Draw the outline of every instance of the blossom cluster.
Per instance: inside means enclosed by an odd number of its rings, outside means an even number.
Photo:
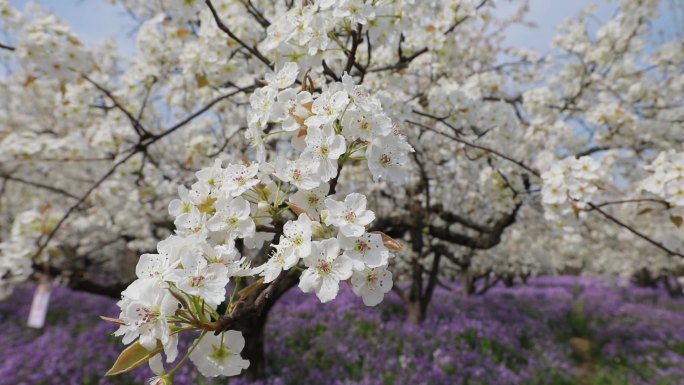
[[[84,49],[82,44],[70,30],[69,26],[52,14],[37,12],[37,16],[31,22],[30,27],[21,31],[16,49],[17,57],[21,65],[36,76],[45,76],[56,79],[72,80],[80,73],[86,72],[93,68],[94,63],[88,51]]]
[[[362,0],[320,0],[322,1],[303,2],[303,7],[294,7],[280,16],[267,30],[268,37],[262,42],[261,47],[266,51],[278,50],[288,56],[314,56],[325,51],[329,48],[337,47],[336,42],[329,33],[344,23],[348,25],[366,25],[376,19],[376,5]]]
[[[651,164],[646,167],[647,171],[652,173],[640,183],[641,189],[654,194],[663,199],[669,204],[673,206],[680,207],[684,206],[684,153],[672,151],[661,152]]]
[[[322,303],[336,299],[341,281],[347,281],[367,306],[378,305],[392,286],[392,275],[387,269],[390,254],[382,233],[366,231],[376,215],[367,208],[366,196],[351,192],[341,201],[334,198],[330,187],[337,182],[339,169],[359,151],[365,150],[371,171],[377,177],[395,180],[401,177],[401,163],[395,159],[411,149],[401,136],[394,133],[389,118],[383,115],[378,102],[368,96],[346,76],[343,83],[335,84],[314,98],[311,93],[290,88],[296,80],[298,71],[295,63],[289,63],[277,72],[265,76],[269,85],[259,89],[252,95],[248,134],[256,140],[278,135],[289,135],[292,147],[283,152],[300,154],[295,160],[265,159],[263,149],[256,148],[258,162],[222,165],[221,159],[195,173],[197,180],[190,188],[178,187],[178,198],[169,203],[168,211],[174,218],[175,234],[157,244],[157,253],[142,254],[136,267],[137,279],[121,295],[118,334],[126,345],[136,340],[147,350],[163,349],[169,363],[177,357],[177,335],[184,325],[204,331],[187,354],[204,376],[237,375],[250,364],[238,356],[245,343],[240,331],[228,330],[214,336],[207,333],[221,316],[218,305],[225,304],[225,315],[239,307],[242,298],[236,298],[241,280],[253,277],[250,287],[271,283],[281,275],[293,270],[301,273],[298,287],[305,293],[314,292]],[[158,357],[149,362],[160,378],[172,376],[176,369],[166,372]],[[259,252],[269,241],[270,256],[265,262]],[[226,288],[230,281],[233,293],[227,297]],[[280,124],[282,130],[273,131],[274,124]],[[263,140],[255,146],[264,146]]]
[[[248,118],[249,126],[247,134],[257,153],[257,160],[264,161],[266,156],[265,145],[267,138],[276,137],[280,140],[289,140],[293,149],[299,153],[299,157],[293,160],[283,159],[276,162],[276,177],[301,189],[310,190],[331,179],[337,174],[338,162],[367,160],[369,169],[375,181],[381,179],[399,183],[405,179],[408,153],[414,151],[403,135],[392,125],[392,121],[383,111],[378,99],[368,95],[361,86],[355,85],[352,77],[345,73],[342,77],[342,82],[331,83],[327,89],[316,95],[305,89],[298,90],[292,87],[299,73],[298,64],[288,61],[277,72],[266,75],[267,86],[257,89],[250,98],[252,110]]]
[[[376,216],[366,208],[366,197],[357,193],[350,194],[341,202],[327,196],[326,190],[299,190],[290,196],[293,185],[283,191],[283,184],[275,182],[260,170],[270,167],[254,163],[249,166],[230,164],[223,169],[220,159],[213,165],[197,172],[198,181],[189,188],[179,187],[179,198],[170,203],[169,212],[175,217],[176,233],[158,244],[156,254],[142,254],[136,268],[137,279],[122,293],[120,323],[117,333],[127,345],[137,339],[148,351],[163,346],[168,361],[173,361],[177,355],[177,333],[181,324],[189,321],[188,317],[202,325],[219,318],[218,306],[228,300],[228,309],[234,304],[226,298],[226,287],[232,279],[234,294],[241,277],[262,275],[264,284],[272,282],[284,271],[295,269],[302,271],[299,286],[303,292],[315,292],[321,302],[327,302],[337,297],[340,281],[349,280],[355,292],[370,306],[377,305],[392,286],[391,274],[387,269],[389,254],[379,233],[366,233],[366,228]],[[245,341],[238,331],[226,331],[219,336],[201,335],[189,356],[205,376],[235,375],[248,366],[248,362],[238,357]],[[283,221],[289,204],[299,212],[297,218],[285,221],[278,243],[271,245],[273,251],[269,259],[260,266],[252,267],[248,250],[258,249],[275,234],[263,230],[276,221]],[[306,209],[286,201],[288,197],[293,201],[306,201]]]
[[[541,175],[542,181],[542,203],[545,209],[545,217],[549,220],[554,221],[558,227],[562,228],[576,222],[582,215],[582,210],[587,209],[591,201],[598,193],[602,176],[600,162],[589,156],[584,156],[579,158],[571,157],[565,158],[551,165],[549,169]]]

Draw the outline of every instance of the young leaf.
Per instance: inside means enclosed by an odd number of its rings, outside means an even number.
[[[374,231],[373,233],[379,234],[381,236],[384,246],[388,249],[394,251],[399,251],[403,248],[399,242],[387,235],[382,232],[378,231]]]
[[[253,293],[256,289],[262,285],[264,281],[264,280],[263,276],[246,287],[242,289],[238,292],[238,294],[241,299],[245,299],[246,298]]]
[[[159,342],[154,350],[148,350],[137,341],[132,344],[121,353],[112,367],[105,375],[108,376],[113,376],[130,371],[146,363],[150,358],[162,351],[162,346]]]
[[[181,39],[183,39],[192,33],[191,32],[191,31],[186,28],[179,28],[176,32],[176,36]]]
[[[101,319],[105,321],[110,322],[121,325],[125,325],[125,322],[121,320],[122,319],[108,317],[104,316],[100,316]]]
[[[652,211],[652,208],[648,207],[646,208],[645,208],[641,210],[636,214],[638,215],[643,215]]]
[[[302,213],[307,214],[307,216],[311,219],[312,219],[308,212],[303,208],[297,205],[290,202],[285,202],[288,207],[294,214],[298,216],[302,214]]]
[[[209,84],[207,76],[204,74],[197,74],[196,76],[197,86],[198,90],[200,88],[206,87]]]

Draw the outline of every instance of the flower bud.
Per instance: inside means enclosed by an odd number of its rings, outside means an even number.
[[[327,237],[327,227],[318,222],[312,222],[312,237],[316,239],[328,238]]]
[[[322,210],[320,214],[321,222],[325,223],[325,221],[329,218],[330,214],[329,210],[325,209],[326,210]]]
[[[270,207],[271,207],[269,203],[264,201],[259,201],[257,205],[257,212],[269,212]]]

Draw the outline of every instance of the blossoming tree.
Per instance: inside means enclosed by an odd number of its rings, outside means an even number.
[[[76,288],[121,297],[117,334],[128,346],[108,374],[117,374],[149,362],[157,383],[168,383],[188,358],[206,376],[234,376],[246,370],[254,377],[263,374],[263,330],[269,310],[283,293],[294,286],[326,303],[335,299],[341,284],[348,284],[365,305],[376,306],[391,289],[407,303],[410,321],[421,322],[440,277],[460,274],[469,293],[478,277],[487,280],[484,286],[544,271],[580,270],[628,274],[643,270],[668,279],[682,275],[681,227],[684,202],[684,154],[681,147],[684,118],[684,46],[677,40],[652,49],[646,42],[659,2],[652,0],[622,0],[614,17],[598,28],[590,28],[591,8],[566,23],[555,40],[556,52],[547,56],[506,46],[504,35],[510,26],[524,23],[525,3],[513,17],[497,17],[495,0],[416,1],[412,0],[226,0],[146,2],[118,0],[138,22],[136,57],[120,58],[112,42],[86,48],[64,22],[36,6],[21,12],[0,0],[0,15],[7,38],[0,46],[8,70],[0,83],[1,234],[0,290],[7,293],[15,283],[40,276],[61,280]],[[177,336],[194,334],[192,346],[180,355]],[[408,288],[392,282],[410,280]]]

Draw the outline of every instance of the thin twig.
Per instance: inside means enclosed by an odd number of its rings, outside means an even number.
[[[589,203],[590,207],[615,224],[626,229],[635,235],[639,237],[667,253],[667,254],[684,258],[684,254],[675,251],[667,247],[661,243],[640,232],[634,228],[628,225],[616,218],[610,214],[604,211],[595,204]]]
[[[214,105],[223,100],[244,92],[244,93],[248,93],[256,88],[256,86],[249,86],[251,87],[239,88],[234,91],[227,94],[222,95],[216,98],[211,101],[206,105],[181,121],[159,134],[152,137],[145,145],[149,145],[174,132],[180,128],[184,126],[193,120],[197,117],[213,107]]]
[[[205,2],[209,8],[212,14],[219,29],[221,30],[243,47],[247,50],[266,65],[273,71],[274,68],[270,61],[255,47],[250,46],[243,41],[232,32],[221,20],[214,6],[210,0],[206,0]]]
[[[655,203],[661,204],[665,206],[665,208],[670,208],[670,204],[662,199],[650,198],[636,198],[634,199],[628,199],[613,201],[608,201],[596,204],[594,205],[597,207],[602,207],[612,205],[624,204],[629,203],[642,203],[646,202]]]
[[[151,135],[143,126],[138,119],[133,116],[125,107],[121,105],[117,99],[110,91],[103,87],[86,75],[82,74],[81,76],[90,83],[103,93],[113,102],[117,109],[118,109],[126,115],[129,120],[140,137],[143,138],[150,137]]]
[[[444,133],[426,125],[414,121],[406,120],[407,123],[418,126],[427,130],[443,136],[470,147],[479,149],[486,152],[493,154],[501,158],[513,163],[526,170],[535,176],[540,177],[540,173],[537,171],[526,165],[522,162],[514,159],[509,156],[502,153],[496,150],[470,142],[452,135]]]
[[[41,183],[28,180],[18,177],[5,174],[1,174],[0,178],[7,180],[25,184],[43,189],[60,194],[73,199],[77,199],[79,197],[63,189]]]

